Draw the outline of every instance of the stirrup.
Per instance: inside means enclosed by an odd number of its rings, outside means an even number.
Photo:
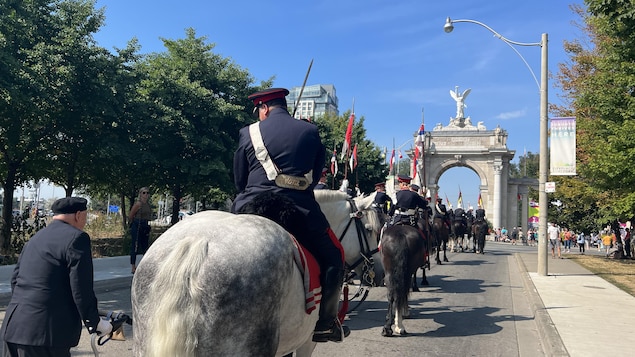
[[[339,343],[344,341],[344,338],[350,336],[350,328],[341,324],[339,319],[335,319],[334,323],[329,329],[322,331],[314,331],[312,342],[334,342]]]

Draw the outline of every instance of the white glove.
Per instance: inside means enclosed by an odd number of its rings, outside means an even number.
[[[97,333],[101,335],[106,335],[112,332],[113,327],[111,323],[107,320],[101,318],[96,328]]]

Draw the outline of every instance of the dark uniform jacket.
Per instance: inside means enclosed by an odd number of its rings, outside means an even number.
[[[322,143],[316,125],[304,121],[295,119],[283,108],[274,108],[270,113],[269,117],[259,123],[262,139],[273,162],[284,174],[300,177],[312,170],[312,182],[306,190],[297,190],[278,187],[274,181],[268,179],[265,171],[255,155],[248,127],[242,128],[239,134],[239,144],[234,156],[234,163],[233,168],[235,185],[239,193],[235,199],[232,208],[232,212],[238,212],[242,206],[259,194],[265,192],[273,192],[282,194],[294,201],[295,205],[307,218],[308,230],[325,232],[328,227],[328,223],[313,195],[313,190],[320,178],[325,159],[325,148]]]
[[[387,205],[389,201],[390,203],[392,208],[392,199],[386,193],[382,191],[378,191],[375,196],[374,201],[374,203],[375,207],[382,211],[384,213],[388,213]]]
[[[485,219],[485,210],[480,208],[476,210],[476,221],[481,221]]]
[[[408,189],[398,190],[396,197],[397,202],[391,207],[390,214],[393,218],[393,223],[410,221],[410,224],[416,225],[416,215],[406,215],[401,213],[410,210],[415,210],[419,208],[426,210],[427,206],[427,201],[422,198],[419,194]],[[410,218],[414,216],[414,220]]]
[[[80,339],[82,321],[91,330],[95,329],[99,321],[97,302],[93,288],[93,268],[90,239],[88,234],[60,220],[54,220],[49,226],[35,234],[25,246],[16,265],[11,279],[12,297],[7,307],[1,333],[4,341],[28,346],[69,347],[76,346]]]

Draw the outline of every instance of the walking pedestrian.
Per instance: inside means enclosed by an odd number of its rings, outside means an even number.
[[[56,200],[52,205],[53,219],[49,225],[35,234],[23,248],[11,278],[12,297],[7,307],[0,335],[4,343],[4,357],[61,356],[70,357],[70,348],[79,344],[83,323],[90,333],[109,334],[113,328],[110,322],[99,317],[96,297],[93,288],[93,267],[90,237],[84,230],[87,219],[87,200],[79,197],[67,197]]]
[[[584,255],[585,253],[585,236],[583,232],[580,232],[577,237],[577,243],[579,248],[580,254]]]

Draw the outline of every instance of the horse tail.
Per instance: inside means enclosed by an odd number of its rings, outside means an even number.
[[[195,356],[198,343],[198,336],[201,331],[197,331],[197,324],[203,313],[201,309],[204,285],[201,278],[201,269],[208,254],[208,240],[194,236],[190,236],[179,241],[164,261],[157,265],[156,275],[150,287],[150,295],[152,302],[145,302],[154,307],[154,313],[148,321],[147,348],[148,356]]]
[[[392,242],[391,248],[393,253],[391,258],[392,262],[391,266],[391,270],[389,278],[389,294],[391,299],[396,306],[399,312],[400,311],[407,306],[410,284],[410,276],[408,263],[410,259],[410,251],[407,243],[405,237],[395,237]],[[396,242],[401,239],[403,242]]]

